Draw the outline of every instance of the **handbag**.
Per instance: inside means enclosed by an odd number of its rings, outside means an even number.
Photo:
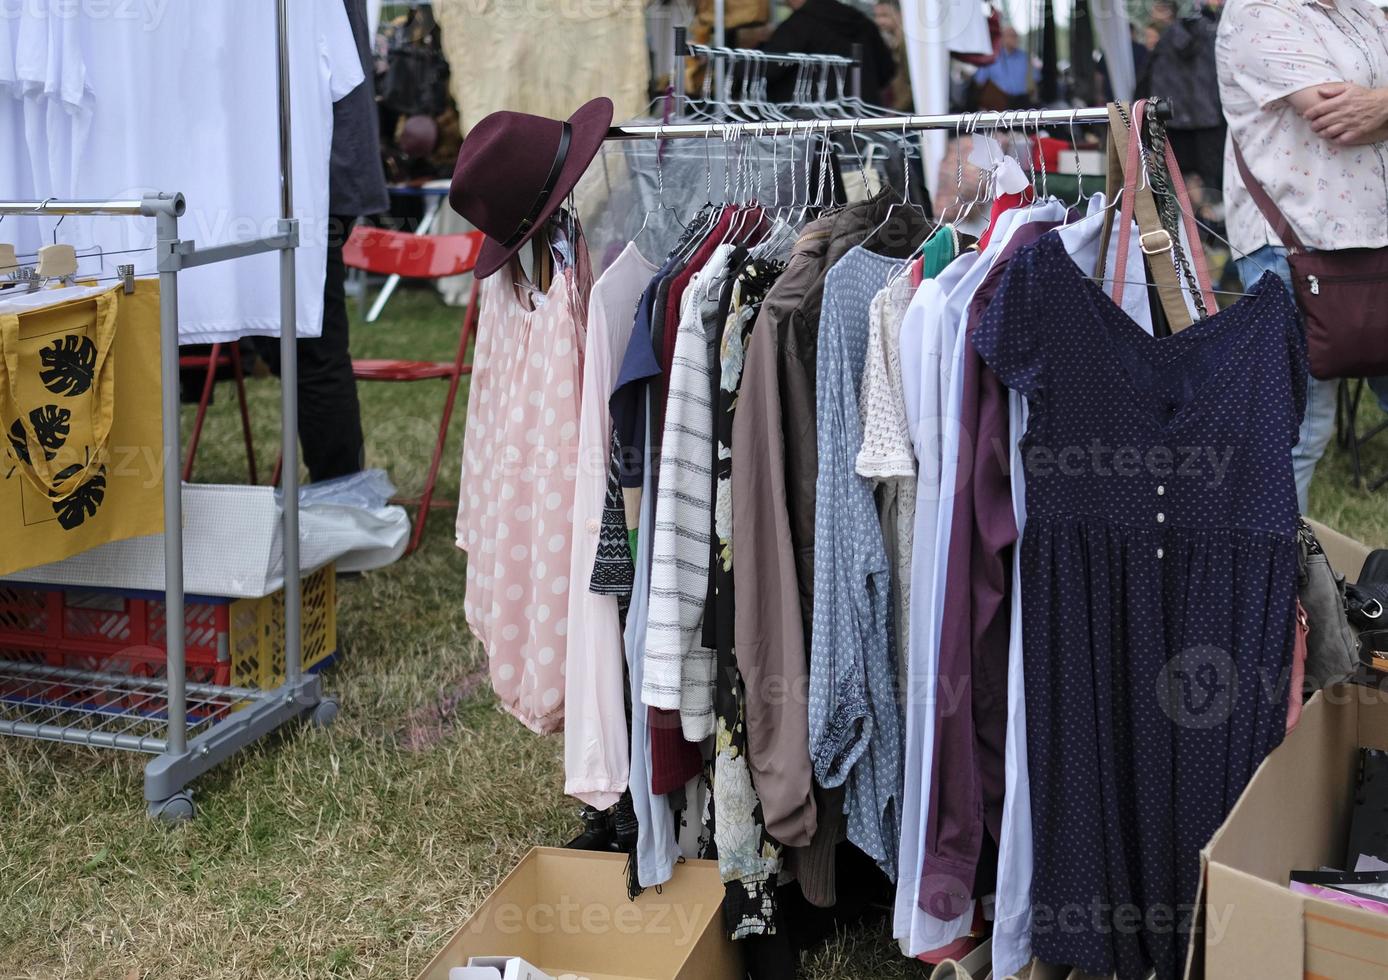
[[[1359,640],[1347,617],[1345,578],[1334,570],[1309,524],[1299,517],[1297,533],[1299,568],[1299,598],[1306,615],[1308,630],[1303,692],[1306,696],[1354,674],[1359,662]]]
[[[1388,549],[1376,549],[1370,553],[1358,575],[1358,581],[1363,582],[1388,583]]]
[[[56,561],[111,541],[158,533],[163,530],[159,291],[157,282],[141,279],[130,296],[120,286],[74,300],[28,309],[0,309],[0,541],[0,575]]]
[[[1288,250],[1287,259],[1292,275],[1293,292],[1304,318],[1311,375],[1323,380],[1353,377],[1371,377],[1388,373],[1388,248],[1357,248],[1333,250],[1308,250],[1247,166],[1236,142],[1233,153],[1244,185],[1265,218]]]
[[[1347,611],[1349,623],[1357,630],[1360,644],[1360,659],[1363,664],[1380,672],[1388,672],[1388,578],[1384,577],[1383,560],[1388,554],[1381,550],[1371,555],[1357,583],[1346,586]],[[1370,576],[1369,572],[1377,557],[1377,577]]]
[[[1345,585],[1347,617],[1351,625],[1361,632],[1388,629],[1388,583],[1361,583]]]

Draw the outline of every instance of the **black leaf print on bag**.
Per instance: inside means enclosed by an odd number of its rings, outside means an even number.
[[[32,461],[28,451],[26,438],[21,421],[16,420],[12,426],[8,436],[12,449],[19,460],[27,465]]]
[[[30,411],[29,418],[37,440],[49,461],[53,460],[66,441],[70,431],[71,411],[54,405],[45,405]],[[31,462],[24,430],[20,421],[16,420],[9,431],[9,440],[14,451],[20,460],[26,464]]]
[[[89,338],[78,335],[66,335],[41,350],[40,355],[41,366],[40,380],[49,391],[69,397],[81,396],[91,388],[97,357],[96,346]]]
[[[88,480],[83,483],[67,498],[55,501],[52,506],[60,524],[66,530],[72,530],[80,526],[97,512],[104,500],[106,484],[105,467],[101,466]],[[81,469],[81,465],[75,464],[57,473],[57,480],[61,481],[70,477]]]

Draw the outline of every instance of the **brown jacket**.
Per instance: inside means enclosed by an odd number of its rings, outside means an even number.
[[[734,647],[745,684],[749,760],[769,834],[791,848],[809,845],[817,826],[808,743],[808,655],[813,596],[814,517],[817,464],[815,413],[818,326],[825,274],[848,250],[863,243],[885,255],[907,256],[924,236],[928,224],[914,208],[896,206],[886,227],[880,228],[898,194],[889,188],[876,197],[813,221],[802,231],[786,267],[763,304],[748,347],[734,424],[732,482],[733,518],[737,542],[733,557],[738,596]]]

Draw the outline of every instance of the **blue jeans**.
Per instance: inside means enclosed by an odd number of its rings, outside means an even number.
[[[1294,473],[1300,510],[1304,513],[1308,510],[1308,496],[1316,465],[1334,435],[1338,386],[1339,381],[1322,381],[1308,375],[1307,401],[1297,443],[1292,452]],[[1291,275],[1284,248],[1265,246],[1248,256],[1237,259],[1237,268],[1245,289],[1251,288],[1265,272],[1274,272],[1291,290]],[[1376,388],[1381,400],[1388,400],[1388,379],[1376,379],[1375,383],[1384,382],[1382,389]]]

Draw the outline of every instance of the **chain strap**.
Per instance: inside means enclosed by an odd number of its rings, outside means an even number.
[[[1186,250],[1181,248],[1181,217],[1178,199],[1172,188],[1165,155],[1167,136],[1164,123],[1153,113],[1146,116],[1152,159],[1148,167],[1149,180],[1157,201],[1159,213],[1163,226],[1171,237],[1173,263],[1183,278],[1196,307],[1198,319],[1205,319],[1209,314]],[[1191,248],[1199,247],[1199,242],[1190,242]],[[1142,146],[1142,152],[1147,153],[1149,148]]]

